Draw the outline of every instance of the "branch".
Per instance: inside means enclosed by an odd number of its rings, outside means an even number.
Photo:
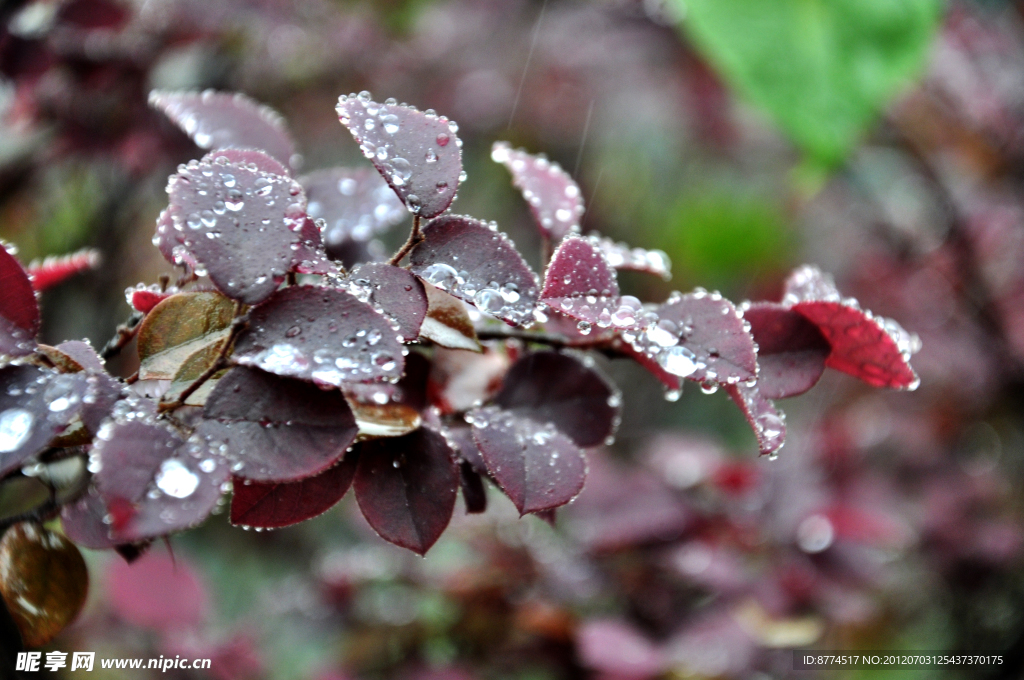
[[[424,240],[420,227],[420,217],[417,213],[413,219],[413,226],[407,241],[391,259],[389,264],[397,266],[406,255],[417,245]]]
[[[103,348],[100,353],[101,358],[105,361],[117,356],[126,345],[134,338],[145,315],[141,312],[135,311],[124,324],[118,326],[115,336],[109,340]]]

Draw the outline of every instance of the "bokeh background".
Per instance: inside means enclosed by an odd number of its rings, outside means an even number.
[[[1024,399],[1024,4],[1013,2],[730,0],[9,0],[0,5],[0,237],[16,245],[23,261],[94,246],[104,264],[44,294],[44,342],[86,337],[100,347],[129,313],[122,291],[171,271],[150,242],[168,174],[201,151],[145,103],[150,88],[240,90],[282,112],[304,156],[304,169],[367,163],[333,111],[338,94],[363,90],[436,110],[459,123],[468,178],[453,209],[501,224],[536,268],[537,241],[526,205],[488,153],[495,139],[550,155],[579,180],[588,206],[582,227],[670,254],[674,280],[622,275],[625,291],[659,302],[673,289],[716,288],[734,300],[776,298],[788,269],[808,261],[834,273],[842,291],[921,336],[918,391],[887,394],[831,372],[808,394],[780,403],[789,416],[789,441],[777,461],[760,460],[750,430],[725,396],[691,389],[670,403],[655,380],[627,361],[603,364],[624,391],[623,426],[613,447],[591,451],[588,486],[552,527],[534,517],[524,518],[492,487],[486,515],[457,517],[425,559],[378,540],[350,497],[322,517],[285,530],[260,534],[230,527],[223,513],[171,541],[129,567],[115,554],[86,552],[93,581],[87,611],[47,649],[96,652],[102,657],[212,657],[211,672],[94,671],[95,678],[215,678],[219,680],[503,680],[812,677],[792,671],[792,648],[1003,651],[1004,666],[966,671],[822,673],[822,677],[1018,678],[1024,673],[1024,435],[1020,414]],[[130,352],[111,367],[126,376],[134,370]],[[406,224],[384,239],[400,244]]]

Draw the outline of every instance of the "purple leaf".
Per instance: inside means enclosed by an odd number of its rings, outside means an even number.
[[[428,303],[423,284],[419,279],[407,270],[383,263],[369,263],[360,265],[353,270],[348,280],[348,290],[361,300],[368,303],[383,314],[388,316],[398,324],[400,334],[406,342],[412,342],[419,337],[420,329],[427,312]]]
[[[493,400],[495,404],[521,417],[528,418],[539,424],[551,423],[581,447],[597,446],[613,434],[618,424],[621,399],[619,392],[605,378],[582,362],[568,355],[550,351],[529,353],[517,361],[506,374],[502,388]]]
[[[255,148],[217,148],[206,156],[216,160],[223,158],[227,163],[244,165],[250,170],[270,173],[275,175],[286,176],[291,175],[288,168],[266,152]]]
[[[0,291],[4,291],[0,297],[0,355],[21,356],[31,354],[35,347],[35,338],[38,333],[40,325],[39,309],[29,276],[22,266],[0,241]]]
[[[583,453],[572,440],[550,424],[542,425],[527,418],[491,405],[467,414],[467,420],[472,422],[474,438],[493,478],[522,514],[545,510],[567,504],[582,490],[586,474],[586,463]]]
[[[251,169],[250,164],[232,163],[215,151],[200,161],[192,161],[169,180],[170,214],[174,229],[185,248],[206,268],[214,284],[228,296],[249,304],[261,302],[271,295],[292,267],[295,250],[301,243],[300,231],[305,217],[305,198],[299,185],[288,177]]]
[[[200,437],[194,436],[186,442],[176,431],[153,417],[154,407],[150,401],[125,400],[112,418],[101,428],[91,455],[96,472],[95,481],[111,517],[110,536],[117,543],[133,542],[164,535],[193,526],[203,521],[214,508],[222,493],[221,487],[229,476],[228,467],[215,453],[211,452]]]
[[[671,279],[671,263],[666,253],[660,250],[648,250],[640,248],[631,248],[624,243],[616,242],[606,237],[602,237],[591,240],[604,255],[609,265],[618,270],[638,271],[655,275],[667,280]]]
[[[453,201],[460,182],[464,179],[461,157],[461,142],[456,136],[457,124],[431,112],[421,112],[412,107],[389,100],[383,104],[371,101],[369,92],[358,95],[340,96],[337,108],[339,118],[360,145],[363,154],[369,159],[411,212],[430,218],[440,215]]]
[[[751,324],[751,332],[758,345],[758,371],[757,386],[762,396],[771,399],[776,399],[794,396],[804,393],[816,384],[825,368],[825,363],[831,349],[828,342],[815,325],[799,313],[792,311],[777,303],[758,303],[744,310],[744,318]]]
[[[308,201],[308,213],[311,218],[324,220],[323,240],[328,253],[334,260],[342,260],[346,267],[351,267],[354,263],[341,256],[346,252],[346,246],[362,245],[405,219],[408,214],[397,196],[379,174],[368,168],[339,168],[319,170],[299,178],[299,182],[305,189]]]
[[[26,459],[43,450],[54,436],[63,430],[80,412],[88,389],[86,378],[83,374],[60,374],[25,365],[17,366],[10,365],[0,369],[0,476],[14,469]]]
[[[776,409],[773,402],[760,393],[757,386],[750,387],[742,383],[725,386],[726,391],[733,400],[740,408],[754,432],[762,455],[775,455],[785,442],[786,433],[785,416],[782,412]]]
[[[467,514],[479,514],[485,512],[487,507],[487,493],[481,475],[475,471],[470,463],[464,461],[459,464],[460,482]]]
[[[210,89],[203,92],[170,92],[157,90],[149,94],[149,105],[164,113],[171,121],[185,132],[200,148],[209,150],[226,148],[261,149],[285,165],[293,165],[295,148],[280,115],[269,107],[260,104],[240,93],[216,92]]]
[[[62,524],[65,534],[76,544],[82,547],[99,550],[115,548],[116,542],[110,538],[109,525],[103,521],[108,512],[106,504],[94,486],[90,486],[87,492],[75,502],[65,505],[62,509],[61,516]]]
[[[324,391],[307,382],[281,377],[239,366],[220,379],[204,406],[204,420],[195,431],[208,441],[211,450],[227,451],[222,454],[231,462],[234,476],[264,482],[291,481],[318,474],[336,463],[354,441],[357,433],[355,418],[344,397],[338,391]]]
[[[659,330],[666,330],[679,338],[677,345],[662,348],[656,356],[660,365],[670,373],[702,382],[734,383],[754,378],[757,369],[756,354],[753,337],[745,328],[742,316],[731,302],[714,293],[709,294],[699,288],[696,292],[685,295],[675,294],[657,310]]]
[[[454,459],[454,453],[442,435],[426,427],[403,437],[372,440],[357,445],[359,461],[354,483],[356,495],[361,511],[375,531],[384,539],[422,555],[433,545],[447,526],[453,513],[459,482],[459,475]]]
[[[235,347],[234,360],[239,364],[256,367],[281,376],[298,378],[336,387],[345,382],[366,382],[399,378],[403,369],[403,349],[390,322],[370,306],[344,291],[310,286],[292,286],[282,290],[250,312],[249,325],[240,335]]]
[[[543,236],[556,243],[570,233],[578,233],[580,229],[580,219],[584,212],[584,204],[578,184],[557,164],[550,161],[543,155],[532,155],[522,150],[514,149],[506,142],[495,142],[492,148],[491,159],[505,165],[512,174],[514,185],[520,190],[527,201]]]
[[[308,216],[304,221],[299,233],[300,240],[293,256],[292,268],[299,273],[325,275],[338,273],[338,267],[329,259],[326,253],[319,228]]]
[[[345,494],[351,485],[356,469],[356,456],[351,456],[316,476],[293,482],[278,483],[253,482],[236,478],[231,503],[231,524],[267,528],[276,528],[295,524],[322,514],[335,505]]]
[[[641,309],[639,301],[634,298],[620,298],[616,275],[601,251],[590,239],[574,236],[564,239],[555,252],[547,268],[541,299],[547,306],[558,312],[576,319],[580,322],[579,331],[589,333],[593,326],[625,328],[632,328],[636,326]]]
[[[435,286],[459,298],[472,303],[480,310],[516,326],[531,325],[537,301],[538,280],[509,239],[498,231],[496,223],[487,224],[466,216],[446,215],[428,223],[423,230],[424,240],[414,248],[410,256],[411,270]]]
[[[103,360],[88,341],[81,341],[74,340],[63,342],[57,345],[56,349],[69,357],[79,365],[80,369],[89,372],[96,372],[101,373],[105,372],[105,365]]]
[[[170,264],[177,266],[186,266],[194,270],[199,268],[199,263],[184,245],[183,234],[175,228],[169,207],[161,211],[156,224],[156,232],[152,240],[153,244],[157,246],[161,253]]]

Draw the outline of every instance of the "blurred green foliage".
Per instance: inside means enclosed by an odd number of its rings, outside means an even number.
[[[748,99],[769,113],[798,146],[825,165],[840,163],[891,96],[922,70],[945,5],[939,0],[735,0],[673,0],[685,13],[683,28],[718,71]]]

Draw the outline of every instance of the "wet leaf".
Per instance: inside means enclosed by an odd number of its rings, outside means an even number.
[[[551,309],[578,320],[581,324],[579,330],[588,334],[593,326],[608,327],[614,325],[618,328],[635,328],[639,322],[640,305],[633,297],[621,312],[622,303],[615,273],[600,249],[590,239],[574,236],[563,240],[552,256],[546,272],[541,299]]]
[[[40,326],[39,308],[28,275],[17,260],[7,250],[0,241],[0,290],[4,291],[0,299],[0,355],[21,356],[30,355],[35,346],[35,337],[38,333]]]
[[[82,411],[84,398],[88,392],[87,377],[81,374],[59,374],[29,365],[0,367],[0,476],[21,465],[26,459],[45,449],[52,438],[63,430]]]
[[[759,303],[751,306],[744,311],[744,318],[751,324],[751,332],[758,345],[758,369],[757,388],[765,398],[776,399],[794,396],[804,393],[816,384],[825,368],[825,363],[830,351],[830,345],[815,325],[800,314],[775,303]]]
[[[87,248],[73,253],[57,256],[48,256],[41,261],[33,261],[26,269],[35,291],[45,291],[75,275],[98,267],[100,260],[100,253],[97,249]]]
[[[156,232],[152,240],[153,245],[157,247],[166,260],[170,263],[177,266],[186,266],[194,270],[198,268],[199,264],[191,253],[190,254],[184,245],[184,235],[175,228],[170,208],[165,208],[159,215],[156,222]]]
[[[282,483],[251,482],[239,479],[235,481],[231,507],[231,524],[267,528],[276,528],[295,524],[322,514],[335,505],[345,494],[351,485],[356,469],[356,456],[351,456],[318,475],[294,482]]]
[[[210,514],[222,494],[221,485],[229,479],[228,467],[215,453],[210,451],[200,436],[194,436],[186,441],[166,424],[154,421],[152,410],[126,400],[113,418],[102,427],[91,455],[97,470],[94,478],[111,518],[110,537],[118,543],[128,543],[161,536],[199,524]]]
[[[250,312],[249,326],[239,336],[233,358],[239,364],[256,367],[281,376],[298,378],[336,387],[346,382],[364,382],[397,379],[403,371],[403,349],[389,321],[370,306],[345,291],[311,286],[293,286],[282,290]]]
[[[597,446],[613,434],[618,424],[621,396],[612,384],[596,371],[570,355],[549,351],[529,353],[516,362],[507,373],[501,391],[494,397],[494,403],[505,410],[530,419],[539,424],[551,423],[581,447]]]
[[[422,417],[417,410],[404,404],[396,403],[381,404],[352,400],[351,404],[357,425],[360,438],[365,439],[384,437],[396,437],[405,435],[419,428],[422,423]]]
[[[343,168],[339,167],[315,171],[298,179],[299,183],[305,188],[308,201],[307,211],[310,217],[316,220],[323,219],[325,223],[322,236],[328,253],[334,260],[342,260],[346,267],[350,267],[356,263],[344,259],[345,245],[356,244],[362,245],[407,218],[408,214],[399,198],[378,173],[368,168]]]
[[[227,336],[234,317],[235,303],[231,300],[217,292],[188,292],[173,295],[157,305],[142,322],[138,334],[138,349],[140,361],[139,377],[144,380],[153,379],[171,380],[186,361],[197,352],[212,353],[216,355]]]
[[[353,270],[348,280],[348,290],[361,300],[370,304],[376,309],[396,322],[400,333],[406,342],[413,342],[419,337],[420,329],[427,312],[428,302],[423,283],[407,270],[387,264],[379,263],[366,263],[359,266]]]
[[[621,242],[616,242],[606,237],[589,239],[601,251],[609,265],[617,270],[637,271],[658,276],[665,280],[671,279],[671,262],[666,253],[660,250],[649,250],[641,248],[632,248]]]
[[[77,370],[84,370],[88,372],[105,373],[105,364],[103,360],[92,346],[87,340],[81,341],[74,340],[62,342],[53,349],[55,349],[73,362],[79,367]]]
[[[459,464],[460,482],[467,514],[479,514],[485,512],[487,508],[487,494],[481,475],[477,473],[469,462],[464,461]]]
[[[206,157],[218,159],[222,158],[229,163],[244,165],[251,170],[269,173],[276,175],[285,176],[290,174],[289,169],[271,155],[257,148],[218,148]]]
[[[506,142],[495,142],[492,147],[491,159],[506,166],[513,176],[513,183],[522,193],[528,203],[542,235],[556,243],[570,233],[578,233],[580,229],[580,219],[584,212],[584,205],[579,186],[558,164],[550,161],[544,155],[532,155],[520,149],[514,149]]]
[[[671,332],[679,337],[678,344],[663,349],[656,358],[668,372],[697,381],[728,383],[748,380],[756,374],[756,354],[753,337],[745,328],[742,317],[733,304],[716,293],[707,293],[699,289],[693,293],[672,297],[656,311],[660,322],[674,324]]]
[[[239,93],[216,92],[211,90],[201,92],[172,92],[156,90],[149,94],[149,105],[163,113],[180,128],[202,149],[261,149],[285,165],[292,164],[295,148],[280,115],[267,106],[262,105]]]
[[[163,552],[151,551],[129,564],[119,560],[110,561],[106,574],[106,588],[112,609],[124,621],[133,626],[164,632],[195,629],[207,619],[209,610],[209,597],[200,576],[183,555],[171,556]]]
[[[117,544],[110,536],[110,526],[103,521],[108,512],[106,505],[95,486],[91,486],[85,494],[72,503],[66,505],[62,508],[61,515],[62,526],[66,535],[76,544],[82,547],[99,550],[111,549]]]
[[[427,428],[422,428],[404,437],[371,440],[357,445],[359,461],[354,483],[356,495],[361,511],[375,531],[385,540],[423,555],[435,543],[447,526],[453,513],[459,482],[459,475],[454,459],[454,453],[443,436]]]
[[[306,200],[300,186],[289,177],[251,169],[251,164],[231,163],[222,153],[214,152],[200,161],[192,161],[169,180],[167,188],[170,202],[169,213],[176,238],[207,271],[212,282],[225,294],[248,304],[255,304],[264,300],[274,292],[292,266],[296,251],[301,245],[301,229],[305,216]]]
[[[761,454],[766,455],[776,454],[785,442],[786,432],[785,415],[775,407],[774,403],[759,392],[757,386],[751,387],[739,382],[737,385],[725,385],[726,392],[740,408],[756,436]]]
[[[586,474],[586,463],[583,453],[571,439],[550,424],[543,425],[520,415],[492,406],[472,411],[466,418],[473,424],[473,435],[491,476],[522,514],[545,510],[567,504],[582,490]]]
[[[456,136],[457,124],[430,112],[421,112],[410,106],[396,104],[392,99],[383,104],[371,101],[367,92],[359,95],[340,96],[336,110],[342,123],[359,143],[364,156],[370,160],[410,211],[427,218],[435,217],[446,210],[454,198],[462,178],[461,142]]]
[[[514,326],[531,325],[537,302],[538,280],[509,239],[498,231],[496,223],[487,224],[467,216],[446,215],[430,222],[423,229],[424,240],[414,248],[410,256],[411,270],[427,282],[459,298],[474,304],[477,308]]]
[[[459,299],[424,282],[424,288],[428,303],[428,309],[420,329],[420,336],[441,347],[445,348],[478,352],[482,351],[475,329],[463,303]]]
[[[329,259],[326,253],[319,228],[310,218],[306,217],[299,232],[299,243],[294,253],[292,267],[296,272],[304,274],[314,274],[325,275],[338,273],[338,266]]]
[[[206,402],[203,420],[195,432],[206,439],[211,449],[227,458],[236,477],[267,482],[291,481],[315,475],[325,470],[341,459],[347,449],[354,441],[357,433],[356,420],[343,395],[337,391],[324,391],[307,382],[280,377],[250,368],[236,367],[220,380]]]
[[[35,648],[46,645],[76,618],[84,605],[88,590],[88,574],[85,563],[77,547],[60,535],[35,524],[25,522],[14,525],[6,531],[0,544],[0,591],[11,615],[20,630],[25,647]]]
[[[920,381],[910,365],[910,357],[920,349],[920,340],[917,335],[908,332],[896,321],[875,315],[861,308],[855,299],[841,297],[831,278],[814,267],[804,266],[794,271],[787,281],[783,303],[815,324],[832,347],[825,365],[860,379],[873,386],[915,390]]]

